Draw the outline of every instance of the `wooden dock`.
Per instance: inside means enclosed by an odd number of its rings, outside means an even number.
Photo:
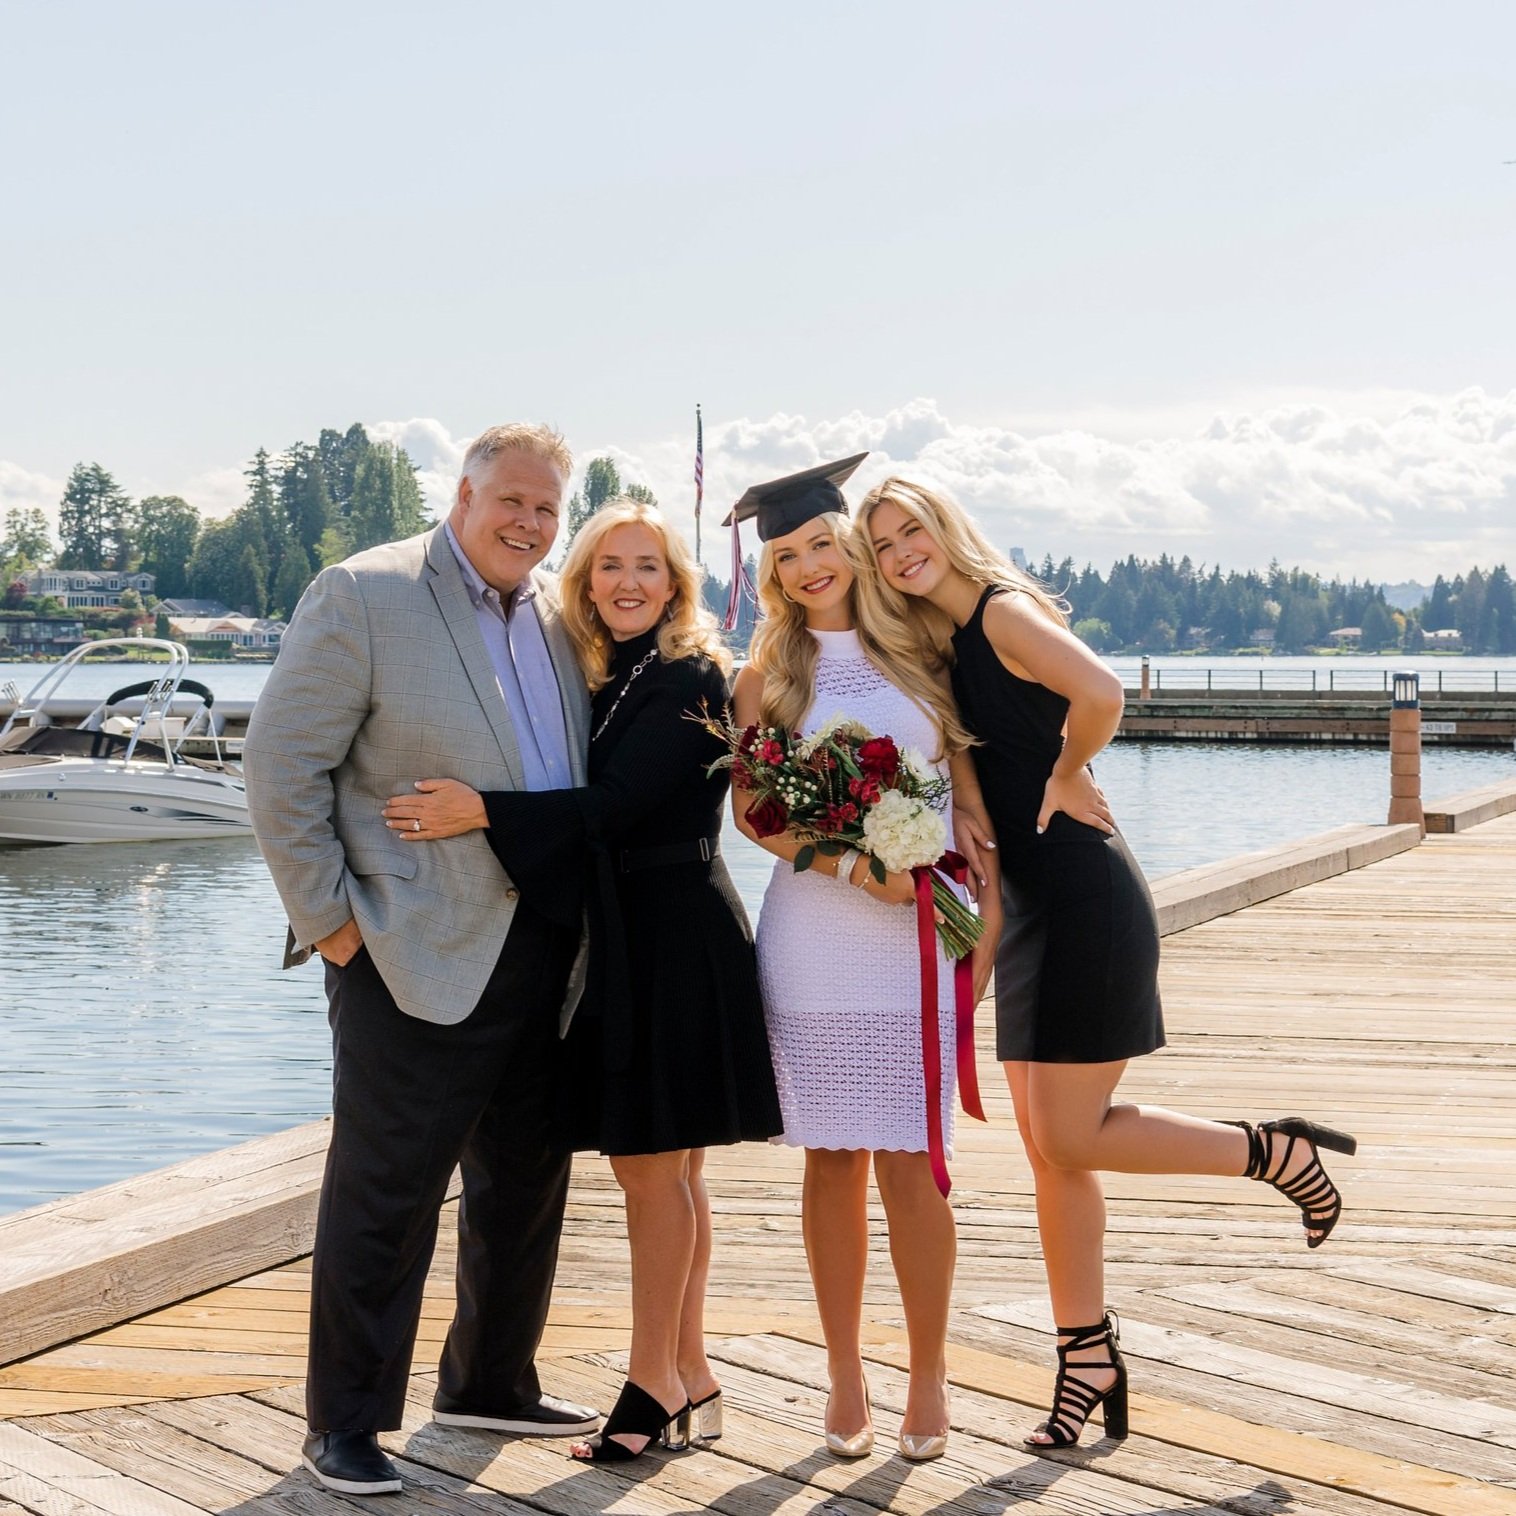
[[[1306,1251],[1293,1209],[1262,1186],[1214,1179],[1111,1176],[1109,1302],[1120,1312],[1134,1386],[1131,1439],[1034,1457],[1018,1444],[1049,1396],[1051,1350],[1028,1178],[982,1017],[981,1064],[990,1124],[960,1123],[954,1173],[961,1256],[953,1327],[954,1434],[945,1460],[915,1467],[890,1454],[903,1398],[903,1335],[878,1212],[868,1296],[870,1373],[881,1451],[859,1465],[833,1462],[819,1445],[826,1376],[798,1233],[799,1155],[763,1145],[713,1152],[708,1167],[718,1224],[710,1320],[729,1407],[727,1436],[714,1447],[606,1467],[571,1465],[559,1445],[439,1428],[428,1421],[435,1352],[451,1310],[451,1246],[443,1246],[432,1275],[406,1426],[385,1439],[408,1481],[405,1496],[368,1502],[325,1494],[298,1469],[309,1203],[321,1125],[142,1180],[0,1223],[0,1358],[31,1354],[0,1369],[0,1516],[335,1515],[356,1508],[442,1516],[496,1513],[920,1513],[1088,1516],[1367,1516],[1398,1511],[1470,1516],[1516,1513],[1516,815],[1484,798],[1457,828],[1416,845],[1414,828],[1362,829],[1168,881],[1157,891],[1167,927],[1163,984],[1172,1045],[1129,1071],[1124,1096],[1215,1116],[1305,1113],[1338,1120],[1360,1136],[1359,1157],[1332,1162],[1349,1210],[1326,1249]],[[619,1195],[603,1162],[577,1163],[544,1373],[553,1391],[608,1405],[620,1380],[627,1335],[627,1263]],[[173,1229],[194,1213],[204,1224],[188,1241]]]

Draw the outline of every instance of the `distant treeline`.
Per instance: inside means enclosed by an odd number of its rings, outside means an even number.
[[[1068,601],[1075,633],[1097,650],[1163,653],[1191,649],[1233,650],[1261,646],[1294,653],[1332,645],[1334,630],[1358,628],[1357,646],[1366,650],[1421,651],[1428,632],[1456,629],[1464,650],[1490,654],[1516,654],[1516,592],[1504,564],[1487,571],[1477,567],[1451,580],[1438,576],[1429,596],[1418,607],[1402,611],[1386,603],[1383,586],[1365,581],[1328,581],[1299,569],[1284,570],[1275,562],[1265,572],[1220,570],[1163,555],[1153,561],[1127,557],[1103,575],[1091,565],[1077,571],[1070,557],[1056,564],[1049,555],[1033,572]]]
[[[316,443],[296,442],[275,458],[261,447],[245,473],[248,490],[243,504],[224,520],[205,520],[192,504],[177,496],[149,496],[132,501],[102,465],[80,463],[74,468],[60,502],[58,567],[152,572],[158,597],[214,599],[253,615],[288,615],[317,570],[365,547],[417,533],[428,521],[414,466],[403,448],[371,439],[360,424],[341,431],[323,428]],[[52,541],[41,510],[8,511],[0,551],[0,573],[7,603],[19,603],[16,574],[51,559]]]

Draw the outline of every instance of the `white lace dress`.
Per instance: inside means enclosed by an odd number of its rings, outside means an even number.
[[[887,904],[815,870],[796,874],[791,864],[778,859],[766,892],[757,929],[757,950],[767,1026],[784,1124],[781,1143],[815,1148],[926,1151],[925,1087],[921,1046],[920,967],[914,906]],[[867,661],[855,632],[813,632],[821,645],[814,701],[801,727],[807,733],[841,713],[928,756],[937,752],[939,740],[930,717]],[[955,1058],[952,964],[939,950],[938,981],[944,1144],[951,1156]]]

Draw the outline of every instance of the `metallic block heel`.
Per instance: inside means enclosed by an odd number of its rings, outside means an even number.
[[[684,1407],[665,1423],[657,1437],[659,1444],[664,1448],[671,1451],[682,1451],[688,1449],[691,1443],[692,1409],[688,1402]]]
[[[697,1440],[708,1442],[719,1440],[723,1434],[724,1424],[722,1392],[719,1388],[697,1402],[692,1402],[690,1408],[692,1415],[692,1436]]]

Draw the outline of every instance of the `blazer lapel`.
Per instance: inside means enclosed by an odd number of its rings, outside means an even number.
[[[576,786],[587,783],[587,757],[589,738],[590,702],[583,674],[571,639],[561,617],[556,576],[535,572],[533,576],[539,618],[560,690],[572,773]]]
[[[525,783],[519,748],[512,723],[460,569],[442,525],[438,526],[428,541],[426,553],[431,589],[464,667],[498,743],[513,789],[523,789]]]

